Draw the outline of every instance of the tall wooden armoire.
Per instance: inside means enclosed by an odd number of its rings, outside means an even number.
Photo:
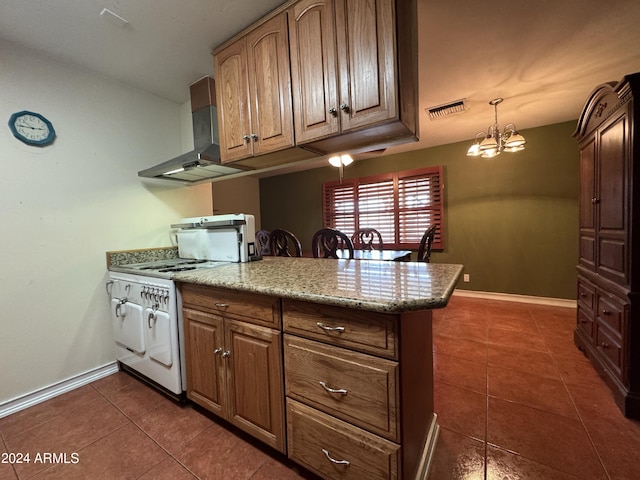
[[[625,76],[620,82],[600,85],[590,94],[579,120],[574,136],[579,143],[580,157],[579,256],[577,287],[578,302],[576,330],[574,336],[575,344],[584,352],[613,391],[616,402],[626,416],[640,419],[640,161],[640,73]]]

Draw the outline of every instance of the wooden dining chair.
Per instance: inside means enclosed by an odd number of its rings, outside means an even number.
[[[312,253],[315,258],[346,258],[338,256],[337,250],[347,251],[349,260],[350,259],[354,258],[354,248],[351,239],[345,234],[335,229],[327,228],[323,228],[316,232],[312,239]]]
[[[417,261],[429,263],[430,259],[431,252],[437,226],[438,225],[434,224],[427,228],[421,239],[417,255]]]
[[[300,242],[294,234],[286,230],[280,229],[274,229],[269,236],[269,241],[271,254],[275,256],[290,257],[302,257],[302,248]]]
[[[271,233],[267,230],[262,229],[257,231],[255,235],[255,239],[258,250],[258,253],[262,256],[270,256],[271,254],[270,241],[269,237]]]
[[[379,231],[374,228],[363,228],[355,231],[351,238],[353,244],[355,249],[364,250],[375,250],[373,249],[384,250],[382,237]]]

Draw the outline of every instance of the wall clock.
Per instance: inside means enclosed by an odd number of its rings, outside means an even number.
[[[51,122],[40,114],[28,111],[21,111],[12,114],[9,120],[9,126],[14,136],[21,141],[28,145],[41,147],[49,145],[55,140],[56,134]]]

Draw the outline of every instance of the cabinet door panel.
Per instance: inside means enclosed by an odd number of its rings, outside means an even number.
[[[247,66],[246,45],[244,41],[238,41],[224,49],[215,56],[216,88],[217,107],[219,111],[221,161],[225,162],[247,157],[251,155],[251,143],[243,137],[250,134],[251,120],[249,116],[249,97],[247,73]]]
[[[293,96],[295,134],[297,145],[338,133],[339,129],[338,112],[339,105],[337,96],[334,9],[333,0],[300,0],[293,5],[289,17],[289,26]],[[336,114],[330,113],[331,108]]]
[[[257,155],[294,146],[291,95],[290,66],[286,16],[283,12],[247,35],[247,44],[249,84],[251,94],[251,134],[257,136],[253,145],[253,154]]]
[[[580,153],[580,215],[579,220],[580,236],[579,251],[580,263],[592,269],[595,268],[595,201],[596,197],[595,172],[595,164],[596,160],[595,147],[595,141],[591,140],[588,144],[582,147]]]
[[[229,390],[228,420],[233,424],[280,451],[284,451],[284,393],[283,384],[281,335],[279,331],[247,324],[231,320],[226,320],[225,343],[230,354],[227,360],[227,382]]]
[[[221,416],[223,415],[224,395],[224,366],[221,361],[221,356],[215,353],[215,348],[222,348],[224,337],[222,333],[223,321],[221,317],[184,308],[186,361],[187,383],[187,397],[200,405]]]
[[[603,275],[617,282],[624,284],[628,283],[626,232],[627,201],[628,193],[626,184],[628,159],[626,116],[621,116],[605,127],[599,133],[599,158],[599,190],[598,195],[599,203],[597,247],[598,271]]]
[[[625,192],[626,165],[625,158],[626,154],[625,117],[621,117],[620,119],[602,131],[600,135],[600,180],[599,184],[600,214],[600,229],[612,230],[611,229],[619,230],[625,227],[624,219],[626,191]]]
[[[393,0],[336,0],[336,24],[340,86],[340,102],[348,107],[340,112],[342,132],[397,118],[397,99],[395,94],[397,86],[395,54],[395,16]]]

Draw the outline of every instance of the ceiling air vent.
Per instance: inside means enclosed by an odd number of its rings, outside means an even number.
[[[439,119],[455,114],[463,113],[465,110],[465,98],[457,101],[452,102],[438,106],[432,107],[425,109],[429,116],[430,120],[435,120]]]

